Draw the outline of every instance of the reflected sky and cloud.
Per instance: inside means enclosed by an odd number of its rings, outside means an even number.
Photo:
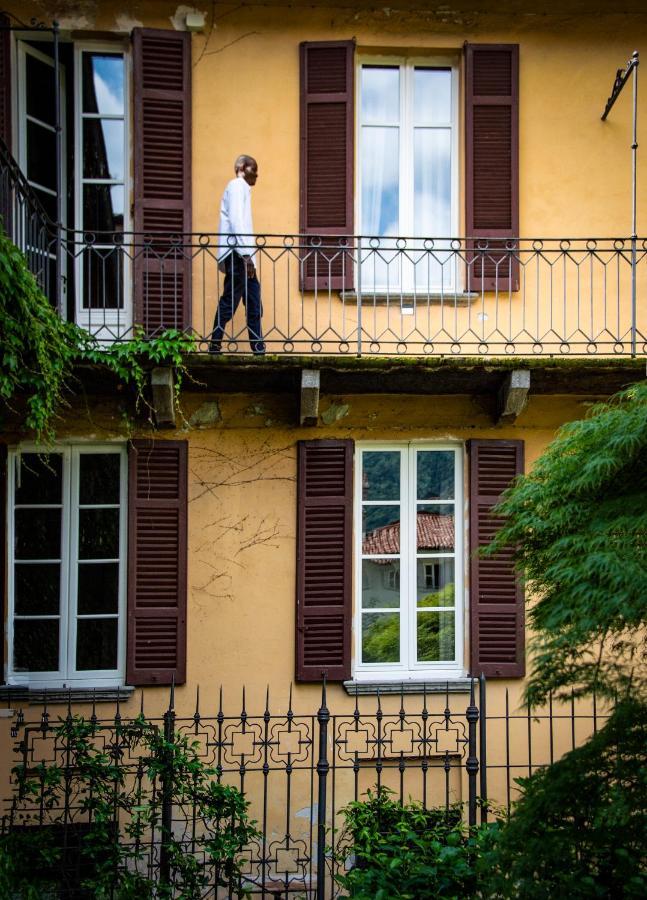
[[[448,237],[452,231],[452,75],[451,69],[416,67],[408,84],[411,94],[407,102],[408,113],[403,116],[401,90],[406,70],[398,66],[364,66],[361,71],[360,110],[361,230],[363,234],[391,238],[403,235],[424,238]],[[367,288],[398,289],[404,281],[419,288],[454,282],[451,266],[442,264],[449,256],[438,246],[434,255],[427,253],[416,243],[408,247],[408,256],[404,261],[391,241],[383,241],[378,250],[367,249],[362,268],[363,282]],[[413,170],[409,181],[401,179],[401,164]],[[411,191],[409,197],[401,191]]]

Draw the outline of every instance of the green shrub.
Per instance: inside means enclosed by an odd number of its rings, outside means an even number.
[[[524,792],[509,821],[500,831],[497,843],[489,859],[489,895],[544,900],[555,898],[635,898],[647,896],[647,708],[641,704],[628,702],[620,706],[604,727],[586,744],[570,752],[554,764],[520,781]]]
[[[470,833],[462,823],[460,806],[446,809],[426,809],[416,802],[401,804],[392,799],[388,790],[379,788],[375,793],[367,792],[367,799],[350,803],[342,811],[345,823],[336,847],[337,858],[346,860],[352,867],[336,879],[352,900],[424,900],[428,898],[462,898],[478,895],[483,857],[494,838],[498,826],[476,828]]]
[[[12,826],[0,838],[0,896],[27,899],[62,895],[80,898],[110,898],[114,900],[177,898],[196,900],[213,884],[229,889],[229,896],[245,896],[239,862],[244,847],[259,836],[248,816],[248,803],[237,788],[219,783],[215,772],[200,757],[198,744],[184,734],[175,733],[168,741],[159,729],[142,717],[116,726],[108,733],[91,720],[70,716],[49,733],[57,747],[56,762],[14,767],[14,809]],[[188,822],[186,835],[165,829],[162,812],[165,799]],[[157,845],[154,852],[159,855],[163,844],[168,861],[168,877],[162,877],[159,865],[147,870],[153,834]],[[130,756],[130,766],[122,764],[122,753]]]

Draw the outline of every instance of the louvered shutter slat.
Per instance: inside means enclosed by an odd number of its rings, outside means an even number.
[[[351,652],[352,454],[352,440],[299,441],[298,448],[297,597],[296,671],[299,681],[320,681],[324,672],[329,680],[342,680],[350,677]]]
[[[471,440],[469,444],[470,464],[470,585],[471,623],[471,674],[477,676],[482,673],[489,677],[521,677],[525,674],[524,653],[524,593],[515,572],[513,549],[504,549],[492,557],[478,558],[478,550],[490,543],[501,525],[501,519],[492,514],[492,510],[514,478],[523,471],[523,441]]]
[[[352,235],[354,226],[353,168],[354,164],[354,41],[319,43],[311,42],[302,43],[300,48],[301,136],[300,230],[308,247],[302,253],[302,284],[305,289],[351,289],[353,284],[352,248],[349,240],[338,236]]]
[[[519,229],[518,145],[519,140],[518,85],[518,45],[468,45],[466,49],[466,228],[468,239],[473,238],[468,247],[468,282],[470,290],[518,291],[519,287],[519,265],[514,251]]]
[[[154,336],[169,328],[185,329],[191,326],[190,293],[191,284],[190,249],[182,236],[191,232],[191,46],[189,33],[149,29],[135,29],[133,33],[134,68],[135,230],[139,234],[135,255],[135,321],[142,325],[147,336]]]
[[[129,453],[129,519],[127,679],[129,684],[137,685],[183,683],[185,679],[186,657],[187,481],[187,443],[183,441],[133,441]]]

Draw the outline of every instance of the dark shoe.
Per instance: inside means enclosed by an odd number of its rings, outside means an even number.
[[[258,356],[265,355],[266,349],[264,343],[260,343],[252,345],[253,354]]]
[[[211,343],[209,346],[209,351],[207,351],[211,354],[218,355],[222,353],[221,346],[220,344]]]

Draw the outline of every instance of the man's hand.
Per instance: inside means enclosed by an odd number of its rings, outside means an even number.
[[[246,277],[250,280],[256,278],[256,273],[254,263],[250,255],[245,258]]]

